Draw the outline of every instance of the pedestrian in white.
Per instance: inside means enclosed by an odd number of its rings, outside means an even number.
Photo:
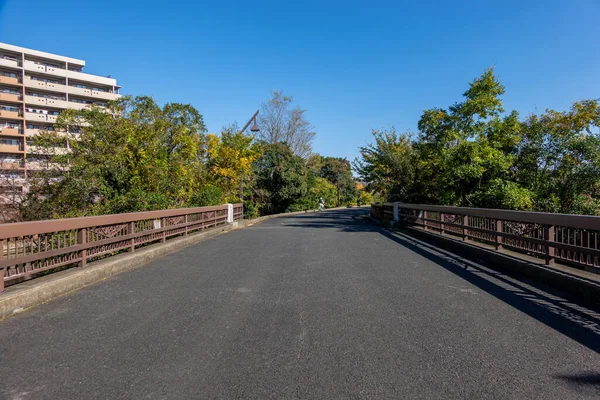
[[[324,210],[325,203],[323,198],[322,197],[319,199],[319,203],[318,210],[320,212]]]

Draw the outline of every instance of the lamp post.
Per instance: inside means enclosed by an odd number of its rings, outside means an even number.
[[[256,119],[259,113],[258,109],[254,114],[248,121],[241,131],[239,132],[242,133],[249,127],[252,122],[251,132],[259,132],[260,130],[257,124]],[[244,203],[243,202],[243,174],[241,174],[239,184],[239,196],[240,202]]]
[[[244,127],[240,132],[241,133],[243,133],[253,121],[254,123],[250,130],[252,131],[250,132],[256,132],[260,131],[260,130],[257,124],[256,119],[259,113],[259,110],[257,110],[254,115],[250,118]]]

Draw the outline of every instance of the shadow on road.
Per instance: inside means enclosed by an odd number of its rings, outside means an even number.
[[[588,385],[600,388],[600,373],[596,372],[587,372],[585,373],[576,374],[570,375],[555,375],[554,377],[558,379],[566,381],[571,383],[582,384]]]
[[[364,210],[343,210],[291,217],[298,222],[284,223],[284,225],[302,228],[324,228],[335,229],[342,232],[377,232],[394,242],[424,257],[513,307],[576,341],[594,351],[600,354],[600,312],[570,302],[558,291],[545,285],[527,280],[517,280],[487,267],[471,261],[403,233],[392,232],[367,221],[363,218],[369,211]],[[571,376],[562,376],[556,378],[595,385],[600,385],[600,374],[595,373]]]

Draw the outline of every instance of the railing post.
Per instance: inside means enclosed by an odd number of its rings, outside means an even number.
[[[469,220],[469,216],[467,215],[463,215],[462,222],[462,240],[464,241],[468,241],[469,239],[468,234]]]
[[[187,236],[188,234],[188,214],[185,214],[184,217],[184,222],[185,226],[184,235]]]
[[[135,233],[135,222],[130,222],[128,232],[129,230],[129,234],[131,234]],[[130,242],[130,246],[129,251],[132,252],[135,250],[135,238],[131,238]]]
[[[503,246],[502,244],[503,242],[503,236],[501,235],[502,231],[502,220],[497,219],[495,222],[495,230],[496,234],[495,239],[495,246],[496,250],[502,250]]]
[[[555,228],[552,224],[551,226],[544,226],[544,238],[547,243],[545,251],[545,265],[552,265],[555,261],[555,247],[552,245],[555,241]]]
[[[233,204],[226,204],[227,208],[227,223],[232,223],[234,219],[234,208]]]
[[[80,228],[78,234],[78,243],[79,245],[86,244],[87,242],[87,228]],[[87,249],[83,249],[79,251],[79,256],[80,260],[78,264],[79,267],[85,267],[87,263]]]
[[[2,267],[1,269],[0,267],[0,292],[4,292],[4,278],[6,273],[5,268],[6,267]],[[3,240],[1,241],[0,242],[0,260],[4,260],[4,240]]]
[[[441,213],[440,211],[440,234],[443,235],[445,234],[444,221],[444,213]]]
[[[426,230],[428,229],[427,224],[428,226],[427,222],[428,214],[426,210],[424,210],[423,213],[423,226],[424,230]]]
[[[393,209],[393,217],[395,222],[399,222],[400,221],[399,214],[399,204],[398,202],[394,202]]]
[[[161,217],[160,220],[160,225],[163,230],[162,232],[161,239],[161,243],[165,243],[166,241],[166,229],[165,231],[166,225],[166,219],[165,217]]]

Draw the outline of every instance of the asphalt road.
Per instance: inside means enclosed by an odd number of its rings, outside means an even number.
[[[100,283],[0,322],[0,399],[287,399],[417,398],[426,399],[567,399],[600,398],[600,314],[570,303],[543,288],[516,281],[402,235],[393,235],[362,220],[357,209],[274,219],[252,227],[223,235]]]

